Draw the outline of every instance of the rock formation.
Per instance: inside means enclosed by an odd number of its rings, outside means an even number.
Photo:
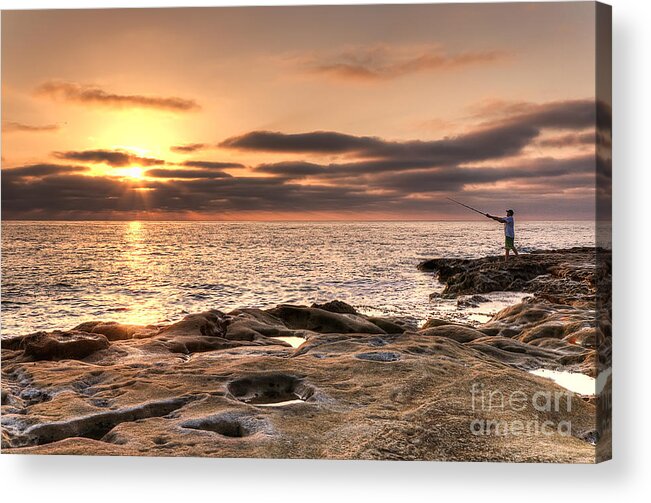
[[[595,399],[573,395],[551,381],[525,372],[534,368],[571,369],[594,375],[610,362],[600,357],[611,336],[595,320],[594,291],[587,250],[525,255],[505,268],[496,258],[467,261],[440,259],[423,263],[421,268],[437,271],[449,295],[516,289],[534,293],[532,299],[499,312],[490,322],[475,328],[434,318],[419,329],[408,321],[366,316],[339,300],[312,307],[281,305],[269,310],[239,309],[229,313],[213,310],[187,316],[176,324],[149,327],[102,322],[86,322],[72,329],[2,339],[2,444],[4,453],[361,459],[541,461],[550,462],[595,462],[596,451]],[[295,349],[281,338],[298,337],[306,341]],[[549,274],[549,284],[540,277]]]

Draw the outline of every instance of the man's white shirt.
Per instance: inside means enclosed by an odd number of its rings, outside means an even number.
[[[504,224],[505,236],[507,237],[514,238],[514,219],[512,216],[508,216],[504,218]]]

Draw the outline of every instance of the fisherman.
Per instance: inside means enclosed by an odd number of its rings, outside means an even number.
[[[506,211],[506,217],[499,217],[491,215],[487,213],[484,215],[487,217],[504,224],[505,238],[505,262],[509,263],[508,262],[509,258],[510,250],[513,250],[514,254],[518,257],[518,252],[514,245],[514,217],[513,219],[514,212],[511,208]]]

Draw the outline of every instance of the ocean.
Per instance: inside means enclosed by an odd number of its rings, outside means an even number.
[[[268,308],[281,303],[302,304],[338,299],[350,303],[363,313],[411,317],[420,323],[433,315],[481,322],[498,309],[516,301],[521,294],[494,293],[489,302],[474,309],[458,309],[454,300],[429,299],[430,294],[443,288],[432,274],[417,271],[418,262],[433,257],[476,257],[503,253],[503,226],[491,221],[453,222],[55,222],[29,222],[7,221],[2,223],[2,337],[43,330],[68,329],[84,321],[99,320],[144,324],[176,321],[189,313],[212,309],[227,311],[240,307]],[[594,222],[516,222],[516,245],[523,251],[594,245]]]

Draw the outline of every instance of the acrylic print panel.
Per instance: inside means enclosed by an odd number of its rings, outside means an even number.
[[[49,454],[591,463],[610,458],[611,323],[610,266],[610,7],[589,2],[363,6],[11,11],[2,12],[2,453]]]

